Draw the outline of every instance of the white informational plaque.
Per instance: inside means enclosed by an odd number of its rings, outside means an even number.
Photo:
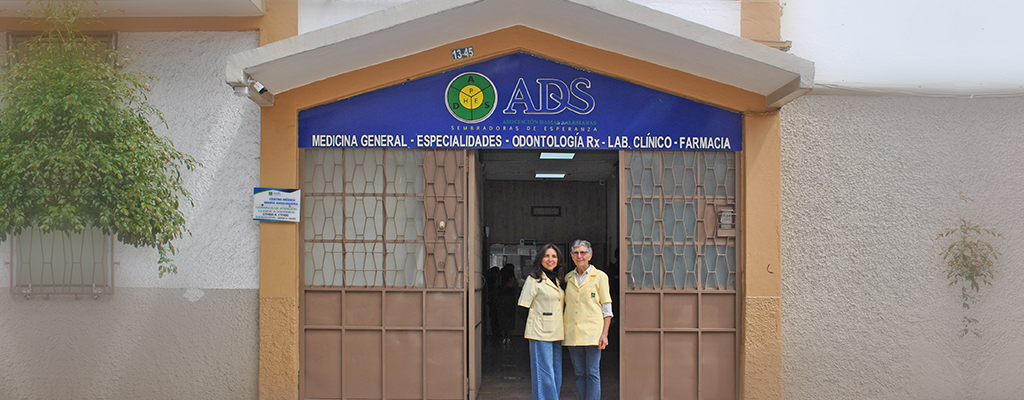
[[[261,188],[254,188],[254,197],[253,220],[262,221],[287,222],[300,222],[300,212],[301,190],[297,189]]]

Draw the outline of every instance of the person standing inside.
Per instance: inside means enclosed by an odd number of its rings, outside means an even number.
[[[515,273],[515,268],[513,264],[507,262],[499,273],[499,306],[498,308],[499,312],[498,323],[500,327],[501,344],[509,344],[511,341],[511,335],[516,327],[516,306],[517,300],[520,294],[519,287],[519,282]]]
[[[601,396],[600,367],[601,352],[608,344],[609,327],[613,316],[608,275],[589,264],[593,254],[591,243],[585,240],[577,240],[572,243],[571,254],[575,269],[566,276],[564,321],[565,335],[563,345],[568,347],[570,358],[573,365],[575,380],[581,400],[599,400]]]
[[[518,305],[529,309],[524,335],[529,341],[532,395],[532,400],[558,400],[561,388],[562,364],[562,353],[561,344],[564,337],[563,316],[565,280],[561,278],[563,272],[561,252],[552,244],[545,244],[539,251],[533,262],[533,270],[526,280],[518,301]]]

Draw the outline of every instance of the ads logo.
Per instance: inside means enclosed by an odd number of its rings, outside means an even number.
[[[466,72],[455,77],[447,87],[446,96],[447,107],[452,116],[465,123],[478,123],[484,121],[493,113],[495,102],[497,97],[496,90],[492,82],[484,75],[473,72]]]

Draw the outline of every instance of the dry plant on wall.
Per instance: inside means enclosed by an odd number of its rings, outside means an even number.
[[[184,216],[179,209],[180,199],[191,204],[190,195],[182,183],[182,168],[192,170],[198,165],[193,158],[176,150],[168,139],[158,136],[150,124],[150,117],[164,122],[161,113],[146,102],[145,94],[152,76],[124,70],[123,65],[130,60],[124,51],[108,50],[99,42],[81,31],[81,27],[97,23],[101,13],[86,8],[96,3],[79,0],[33,1],[34,10],[24,12],[26,29],[39,29],[42,33],[24,42],[20,49],[9,52],[7,68],[0,77],[0,211],[0,242],[29,228],[50,232],[78,232],[95,227],[125,244],[158,249],[158,276],[177,271],[170,257],[177,251],[171,242],[187,233]]]
[[[988,241],[1002,237],[1001,233],[959,217],[959,224],[940,233],[936,239],[952,241],[940,254],[944,261],[943,267],[950,286],[959,286],[963,311],[962,330],[958,333],[961,338],[971,333],[981,338],[981,332],[976,325],[979,321],[969,315],[971,307],[977,303],[982,284],[990,286],[995,274],[995,263],[1000,254],[997,248]],[[973,200],[967,197],[961,191],[959,200],[973,204]]]

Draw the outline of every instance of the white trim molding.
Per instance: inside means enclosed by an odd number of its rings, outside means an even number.
[[[229,56],[225,71],[227,84],[242,88],[250,78],[258,81],[272,93],[280,93],[337,75],[404,57],[449,43],[515,26],[524,26],[586,45],[631,57],[719,82],[765,96],[768,107],[780,107],[813,87],[814,66],[812,62],[767,46],[625,0],[415,0],[388,9]]]

